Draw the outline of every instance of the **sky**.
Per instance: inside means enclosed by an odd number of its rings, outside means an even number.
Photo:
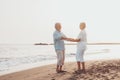
[[[62,26],[62,31],[67,37],[76,38],[79,33],[80,32],[79,27],[80,22],[85,22],[87,26],[86,29],[88,41],[89,43],[92,42],[120,42],[120,28],[119,30],[120,25],[119,20],[120,22],[120,9],[119,0],[0,0],[0,44],[4,44],[29,43],[40,43],[38,42],[52,43],[53,41],[53,32],[55,31],[54,26],[55,22],[60,22]]]

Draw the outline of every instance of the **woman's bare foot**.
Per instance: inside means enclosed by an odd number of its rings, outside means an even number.
[[[82,73],[81,72],[81,70],[77,70],[73,73],[78,74]]]
[[[86,70],[84,69],[80,71],[83,73],[86,73]]]

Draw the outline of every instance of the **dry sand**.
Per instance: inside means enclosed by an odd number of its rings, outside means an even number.
[[[104,60],[92,61],[86,62],[86,73],[83,73],[77,74],[73,72],[77,69],[76,64],[75,62],[71,63],[66,63],[64,66],[64,70],[68,71],[67,72],[61,73],[56,73],[55,70],[56,66],[54,65],[49,65],[45,66],[32,69],[24,71],[13,73],[1,76],[0,75],[0,80],[120,80],[120,59],[116,59],[118,60]]]

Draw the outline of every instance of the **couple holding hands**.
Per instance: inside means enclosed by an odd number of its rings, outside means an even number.
[[[57,73],[62,72],[66,72],[62,70],[62,66],[64,65],[65,55],[65,47],[64,40],[73,42],[77,42],[77,46],[76,57],[78,69],[79,70],[75,71],[76,73],[85,72],[85,64],[84,57],[84,53],[86,49],[87,40],[87,36],[85,31],[86,25],[84,22],[80,23],[80,32],[77,38],[75,39],[66,37],[61,31],[61,27],[62,28],[60,23],[56,23],[55,26],[55,32],[53,33],[54,45],[57,56],[57,66],[56,71]]]

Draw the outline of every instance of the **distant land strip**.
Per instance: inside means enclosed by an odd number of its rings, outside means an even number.
[[[120,45],[120,43],[87,43],[87,45]],[[46,43],[36,43],[33,45],[55,45],[52,43],[48,43],[50,44]],[[76,43],[65,43],[65,45],[76,45]]]

